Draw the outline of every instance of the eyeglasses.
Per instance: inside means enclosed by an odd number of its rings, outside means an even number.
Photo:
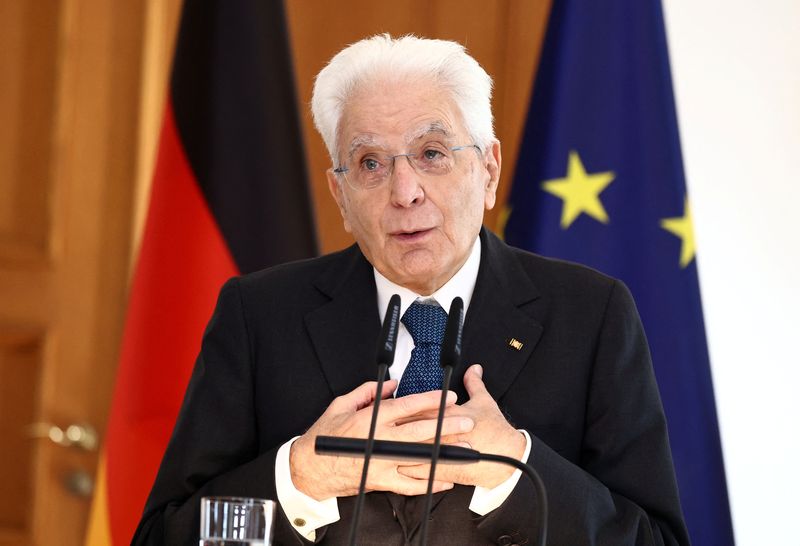
[[[333,170],[335,174],[343,176],[349,185],[355,190],[373,189],[380,186],[392,176],[396,158],[405,157],[415,171],[422,175],[435,176],[442,176],[452,172],[458,161],[455,152],[473,147],[480,154],[481,150],[477,145],[471,144],[452,147],[448,147],[441,143],[431,142],[427,142],[403,154],[390,155],[377,151],[359,151],[351,156],[346,162]]]

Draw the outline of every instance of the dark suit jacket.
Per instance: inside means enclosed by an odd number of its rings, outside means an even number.
[[[668,443],[666,425],[640,320],[626,286],[585,267],[547,259],[512,248],[484,230],[478,281],[465,319],[463,365],[453,373],[453,385],[461,400],[467,400],[461,379],[468,364],[483,363],[486,386],[514,426],[526,429],[532,436],[531,464],[540,472],[549,496],[549,545],[687,544]],[[222,289],[216,309],[206,331],[184,402],[133,544],[197,546],[201,495],[237,495],[276,499],[274,468],[276,451],[286,440],[305,431],[323,412],[332,399],[375,377],[375,346],[380,326],[372,268],[356,247],[312,260],[279,266],[229,281]],[[481,518],[467,510],[473,488],[460,486],[437,496],[429,527],[429,544],[533,544],[536,534],[535,509],[537,501],[532,487],[523,476],[505,504]],[[359,544],[403,545],[414,539],[423,503],[390,494],[368,493]],[[339,499],[340,521],[317,531],[317,543],[346,544],[353,498]],[[275,544],[303,544],[281,512],[277,522]],[[519,350],[508,343],[513,338],[523,343]]]

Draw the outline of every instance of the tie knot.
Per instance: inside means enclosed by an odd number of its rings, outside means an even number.
[[[444,310],[434,299],[428,302],[415,301],[406,311],[401,319],[402,323],[406,326],[414,341],[415,345],[430,343],[441,344],[444,335],[447,319],[447,314]]]

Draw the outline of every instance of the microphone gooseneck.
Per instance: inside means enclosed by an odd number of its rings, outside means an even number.
[[[375,434],[383,386],[387,371],[394,359],[400,316],[400,305],[401,301],[399,295],[394,294],[390,299],[386,312],[377,346],[376,359],[378,366],[378,373],[375,399],[372,412],[368,437],[362,451],[364,457],[363,466],[359,489],[351,525],[349,540],[350,546],[356,546],[358,527],[364,502],[369,465],[375,442]]]
[[[439,410],[437,416],[436,430],[430,458],[430,469],[425,500],[425,506],[420,531],[420,545],[425,546],[427,542],[427,530],[429,517],[432,507],[432,492],[436,469],[441,449],[441,435],[447,396],[452,375],[453,369],[459,365],[461,360],[461,354],[464,307],[462,298],[457,297],[452,300],[450,308],[440,351],[440,365],[444,370]]]

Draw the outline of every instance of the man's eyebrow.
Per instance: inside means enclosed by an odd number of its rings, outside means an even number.
[[[363,134],[355,137],[350,143],[348,150],[348,157],[352,156],[359,148],[366,146],[378,146],[378,140],[375,135],[369,134]]]
[[[440,134],[448,138],[452,138],[453,134],[447,125],[441,121],[437,120],[418,128],[407,134],[406,139],[407,142],[411,142],[432,134]]]

